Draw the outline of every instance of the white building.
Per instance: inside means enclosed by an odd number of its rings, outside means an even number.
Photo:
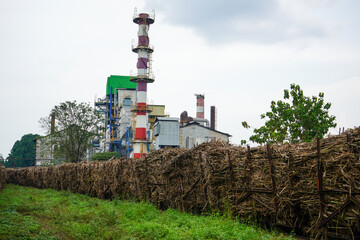
[[[206,127],[195,121],[194,121],[184,126],[180,127],[180,147],[186,148],[189,149],[193,147],[202,143],[211,141],[212,139],[221,140],[227,142],[229,142],[229,137],[230,139],[231,135]]]
[[[36,162],[35,166],[45,166],[54,165],[54,147],[50,142],[50,136],[46,136],[44,137],[40,137],[37,139],[36,140]]]

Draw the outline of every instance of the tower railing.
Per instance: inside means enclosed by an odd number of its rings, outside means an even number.
[[[154,46],[150,44],[146,46],[144,45],[140,45],[133,43],[132,44],[131,48],[133,52],[135,48],[136,49],[142,49],[151,50],[151,52],[154,51]]]
[[[131,72],[130,75],[130,80],[135,78],[139,78],[140,80],[140,78],[149,79],[155,80],[155,75],[152,73],[148,73],[144,75],[138,75],[137,73],[135,74]]]
[[[146,14],[149,15],[145,18],[150,19],[154,22],[155,20],[155,13],[154,11],[150,14]],[[142,18],[140,15],[144,13],[138,13],[135,11],[133,16],[133,20],[137,18]]]

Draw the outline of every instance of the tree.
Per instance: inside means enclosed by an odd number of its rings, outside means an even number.
[[[39,122],[42,128],[46,130],[49,135],[47,137],[47,141],[42,141],[49,145],[48,149],[51,151],[54,158],[63,159],[67,162],[78,162],[86,158],[86,152],[89,146],[89,143],[92,138],[97,135],[97,126],[102,120],[101,116],[93,110],[89,103],[78,103],[75,101],[66,101],[54,107],[48,117],[41,118]],[[55,121],[53,131],[52,130],[52,114],[55,118]]]
[[[299,85],[291,84],[290,91],[286,89],[284,91],[284,101],[272,101],[270,108],[272,110],[261,115],[261,119],[266,119],[265,125],[259,128],[254,129],[255,134],[250,137],[250,141],[261,144],[266,143],[271,143],[288,142],[292,143],[305,142],[310,142],[317,138],[323,138],[330,128],[336,127],[335,116],[329,115],[329,110],[331,106],[331,103],[324,103],[324,93],[320,92],[317,97],[315,96],[309,97],[305,96]],[[242,122],[243,127],[247,128],[251,127],[246,122]],[[243,144],[246,141],[242,141]]]
[[[23,135],[20,141],[18,140],[15,142],[9,154],[5,163],[6,168],[7,167],[22,167],[33,166],[35,165],[36,151],[36,147],[35,140],[40,136],[37,134],[25,134],[27,135]]]
[[[1,166],[5,166],[5,161],[2,154],[0,152],[0,164]]]

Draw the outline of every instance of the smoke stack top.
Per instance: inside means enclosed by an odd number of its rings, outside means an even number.
[[[51,133],[52,135],[55,131],[55,115],[54,111],[51,115]]]
[[[197,108],[195,109],[197,109],[196,114],[196,118],[204,119],[204,94],[195,94],[197,101],[197,105],[196,103]]]

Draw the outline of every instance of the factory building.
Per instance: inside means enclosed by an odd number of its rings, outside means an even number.
[[[90,156],[98,152],[110,152],[115,151],[126,157],[133,157],[131,153],[133,151],[134,139],[136,128],[136,111],[134,111],[137,106],[137,83],[131,82],[131,76],[124,76],[112,75],[107,78],[106,91],[106,96],[103,98],[99,98],[95,103],[95,108],[98,112],[103,113],[105,117],[105,121],[103,126],[105,130],[100,138],[92,142],[92,146],[90,152]],[[156,105],[151,104],[147,105],[146,138],[148,143],[146,145],[148,151],[154,148],[155,137],[153,133],[156,118],[161,117],[168,117],[169,115],[165,113],[165,105]]]
[[[44,136],[46,137],[40,137],[36,139],[36,150],[35,165],[38,166],[48,166],[54,163],[54,157],[53,150],[54,146],[51,146],[50,143],[50,137],[48,136]]]
[[[105,129],[100,137],[94,140],[88,156],[90,156],[98,152],[110,152],[114,151],[119,152],[121,156],[132,158],[139,158],[144,156],[152,149],[159,149],[165,147],[185,147],[190,148],[197,144],[214,139],[229,141],[230,135],[215,130],[215,122],[210,123],[205,117],[204,106],[205,94],[195,94],[196,98],[196,118],[189,117],[186,111],[181,114],[180,119],[176,118],[171,118],[165,112],[165,105],[152,105],[147,103],[147,90],[148,83],[153,83],[155,79],[151,69],[153,48],[149,43],[149,38],[148,34],[150,26],[155,20],[155,14],[139,13],[135,13],[133,17],[133,22],[138,25],[138,39],[137,44],[132,44],[132,51],[137,54],[137,71],[134,75],[128,76],[122,76],[112,75],[108,77],[106,87],[106,97],[96,100],[95,105],[96,110],[104,114],[105,120],[102,129]],[[215,119],[215,115],[211,115],[211,119]]]
[[[104,130],[101,137],[96,139],[92,143],[89,156],[99,152],[110,152],[115,151],[124,156],[128,156],[131,151],[130,147],[131,133],[131,126],[132,122],[130,118],[134,118],[135,114],[131,111],[133,106],[136,104],[136,90],[137,84],[130,81],[130,76],[122,76],[112,75],[107,78],[106,91],[106,97],[97,99],[95,103],[95,109],[104,115],[105,119],[103,127],[101,126]]]
[[[180,127],[179,135],[180,143],[180,147],[189,149],[193,147],[212,140],[221,140],[227,142],[229,142],[229,137],[230,139],[231,135],[206,127],[199,123],[195,121],[193,121],[184,126]]]
[[[212,140],[221,140],[227,142],[229,142],[231,135],[226,133],[221,132],[216,130],[216,110],[215,106],[211,106],[210,110],[210,114],[211,122],[204,118],[205,114],[204,115],[205,95],[203,94],[195,94],[196,98],[196,119],[188,115],[187,111],[182,112],[180,116],[180,120],[179,141],[180,147],[187,148],[189,149],[204,142],[208,142]]]
[[[137,92],[137,83],[131,81],[131,77],[127,76],[122,76],[112,75],[108,77],[106,87],[106,97],[99,99],[94,103],[97,110],[105,115],[104,132],[100,138],[95,139],[89,152],[89,156],[99,152],[108,152],[114,151],[118,152],[125,157],[134,157],[134,146],[137,142],[135,138],[137,123],[136,125]],[[166,147],[176,147],[191,148],[202,143],[215,139],[228,142],[231,135],[216,130],[216,110],[215,106],[211,106],[210,110],[211,122],[204,118],[204,94],[195,94],[196,98],[196,118],[190,117],[186,111],[182,112],[180,118],[173,118],[165,113],[165,105],[147,105],[146,120],[146,151],[153,149],[157,150]]]
[[[163,117],[158,117],[155,124],[154,129],[155,145],[153,149],[158,150],[165,147],[179,147],[179,119],[177,118]]]
[[[216,130],[216,110],[215,106],[211,106],[210,110],[211,122],[204,118],[204,101],[205,97],[204,94],[195,94],[196,98],[196,119],[188,115],[187,111],[183,111],[180,116],[180,120],[177,118],[157,118],[154,130],[155,142],[155,149],[159,149],[165,147],[180,147],[189,149],[199,144],[213,140],[221,140],[227,142],[229,142],[231,135]]]
[[[138,25],[138,42],[132,44],[132,52],[137,53],[136,73],[129,76],[111,75],[107,78],[106,87],[106,95],[95,100],[95,110],[104,115],[104,122],[98,128],[98,136],[91,141],[87,156],[83,157],[89,159],[93,155],[100,152],[119,152],[122,157],[131,158],[137,158],[144,157],[149,151],[153,149],[157,150],[165,147],[183,147],[190,148],[198,144],[209,141],[212,139],[219,139],[225,141],[229,141],[230,134],[220,132],[215,129],[215,107],[211,106],[211,125],[205,117],[205,94],[195,94],[196,98],[196,118],[191,118],[185,110],[179,118],[170,118],[169,114],[165,113],[165,105],[156,105],[147,103],[147,95],[148,83],[153,83],[155,78],[152,72],[152,59],[153,47],[149,43],[149,38],[148,34],[150,26],[155,20],[155,14],[139,13],[135,12],[133,18],[133,22]],[[51,153],[47,155],[42,154],[46,148],[48,150],[55,147],[45,143],[49,140],[45,137],[37,141],[37,165],[55,163],[54,157]]]

